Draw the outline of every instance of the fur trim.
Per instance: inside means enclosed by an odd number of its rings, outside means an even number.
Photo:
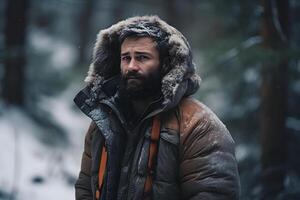
[[[157,16],[137,16],[119,22],[106,29],[99,31],[93,53],[93,62],[89,68],[88,75],[84,81],[90,84],[93,83],[99,77],[103,79],[107,78],[117,73],[120,73],[119,58],[113,57],[119,54],[120,50],[119,37],[123,29],[133,24],[144,22],[155,24],[162,30],[168,34],[169,53],[170,61],[169,72],[162,78],[162,92],[166,100],[169,102],[175,101],[175,98],[180,98],[185,95],[189,95],[194,93],[198,89],[201,79],[195,72],[195,67],[192,61],[192,55],[190,47],[185,37],[177,30],[162,20]],[[183,85],[187,85],[184,88]]]

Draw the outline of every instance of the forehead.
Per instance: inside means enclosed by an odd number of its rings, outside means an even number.
[[[121,52],[123,53],[129,51],[143,51],[150,52],[157,51],[156,47],[156,43],[153,38],[149,37],[129,37],[125,39],[121,45]]]

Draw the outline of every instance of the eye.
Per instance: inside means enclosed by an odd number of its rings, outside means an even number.
[[[149,59],[149,57],[145,55],[139,55],[135,58],[139,61],[144,61]]]
[[[129,62],[131,58],[129,57],[131,56],[122,56],[121,59],[121,61],[125,62]]]

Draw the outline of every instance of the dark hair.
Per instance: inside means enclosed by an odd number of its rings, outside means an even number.
[[[159,53],[159,57],[162,68],[162,73],[165,74],[168,70],[169,72],[169,55],[168,34],[159,27],[158,25],[159,24],[142,21],[135,23],[126,27],[122,30],[120,34],[119,39],[121,45],[126,38],[134,37],[132,38],[148,37],[152,38],[156,43],[156,47]]]

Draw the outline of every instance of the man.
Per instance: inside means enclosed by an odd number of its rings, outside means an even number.
[[[77,95],[74,100],[77,105],[92,121],[86,136],[80,174],[75,186],[76,190],[76,200],[88,200],[97,199],[106,200],[177,199],[204,200],[229,199],[239,199],[239,179],[236,160],[234,154],[234,143],[227,129],[211,110],[198,101],[190,97],[199,87],[200,79],[195,72],[190,46],[182,34],[156,16],[132,17],[101,31],[98,36],[94,51],[93,60],[86,79],[88,86]]]

